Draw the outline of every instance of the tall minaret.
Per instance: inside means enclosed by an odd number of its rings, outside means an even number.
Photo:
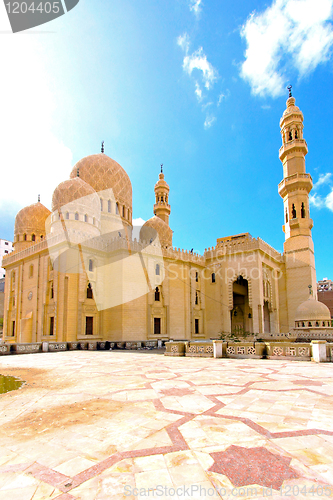
[[[284,222],[283,230],[285,234],[284,253],[286,268],[286,281],[289,325],[293,325],[295,312],[298,305],[309,297],[309,285],[316,294],[316,277],[314,255],[314,249],[311,232],[313,224],[309,211],[309,194],[313,186],[312,178],[305,170],[305,156],[308,151],[306,142],[303,137],[303,114],[295,104],[295,98],[291,95],[291,85],[289,91],[289,97],[286,103],[287,107],[280,121],[282,140],[282,146],[279,152],[279,156],[283,166],[283,179],[279,186],[279,193],[284,203]]]
[[[156,201],[154,205],[154,214],[161,219],[167,224],[169,225],[169,218],[171,210],[169,203],[169,193],[170,189],[169,186],[164,179],[163,168],[163,163],[161,166],[161,172],[159,175],[159,179],[154,188],[155,192]]]

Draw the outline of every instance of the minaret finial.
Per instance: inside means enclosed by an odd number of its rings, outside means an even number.
[[[101,153],[104,153],[104,141],[102,141],[101,146]]]
[[[77,167],[77,177],[79,177],[79,167]]]
[[[163,173],[163,164],[159,165],[161,166],[161,173]]]
[[[38,194],[38,201],[40,204],[40,194]]]
[[[292,85],[288,85],[287,90],[288,88],[289,94],[289,98],[292,97]]]

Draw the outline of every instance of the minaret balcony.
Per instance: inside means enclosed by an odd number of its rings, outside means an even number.
[[[308,152],[307,142],[303,139],[295,139],[291,141],[284,143],[282,147],[280,148],[279,153],[279,157],[282,162],[286,156],[293,153],[297,153],[297,152],[301,153],[305,156]]]
[[[154,211],[159,208],[161,209],[162,208],[166,210],[171,211],[171,209],[170,205],[166,202],[159,202],[155,204],[154,205]]]
[[[278,186],[278,192],[283,199],[289,193],[293,191],[300,190],[304,190],[308,193],[310,192],[313,186],[313,183],[311,175],[307,173],[297,173],[283,179]]]

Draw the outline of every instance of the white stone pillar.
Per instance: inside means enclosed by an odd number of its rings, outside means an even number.
[[[217,340],[213,340],[213,346],[214,358],[222,358],[223,356],[223,341]]]
[[[319,362],[325,362],[327,361],[326,342],[325,340],[312,340],[311,343],[312,357],[312,361]]]

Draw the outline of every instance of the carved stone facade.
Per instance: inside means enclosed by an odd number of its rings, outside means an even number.
[[[51,341],[60,342],[96,342],[111,341],[117,343],[170,339],[204,340],[217,337],[223,332],[281,335],[294,329],[296,308],[308,297],[310,284],[316,295],[316,281],[308,195],[312,186],[311,176],[305,172],[306,143],[303,137],[303,115],[295,105],[295,98],[289,97],[281,122],[282,145],[280,152],[284,177],[278,188],[283,201],[285,244],[283,255],[259,238],[254,238],[248,233],[219,238],[215,247],[206,249],[202,256],[172,247],[172,231],[169,225],[170,205],[170,190],[162,171],[155,186],[154,216],[141,227],[140,241],[132,239],[132,187],[128,176],[121,166],[103,153],[85,158],[74,166],[69,178],[54,190],[52,213],[39,202],[20,211],[15,224],[15,250],[3,262],[6,272],[4,341],[15,343]]]

